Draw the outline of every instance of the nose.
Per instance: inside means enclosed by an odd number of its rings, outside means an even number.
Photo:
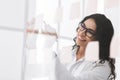
[[[86,30],[83,30],[77,33],[81,36],[86,36]]]

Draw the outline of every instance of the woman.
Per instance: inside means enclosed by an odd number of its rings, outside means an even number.
[[[59,59],[56,60],[56,80],[115,80],[115,71],[114,60],[110,58],[110,45],[114,31],[113,28],[111,21],[102,14],[93,14],[84,18],[79,24],[77,30],[76,28],[77,34],[74,40],[75,41],[75,45],[73,47],[73,54],[75,54],[75,59],[67,66],[67,70],[64,65],[62,65],[59,61]],[[85,60],[85,52],[87,44],[91,41],[98,41],[99,43],[99,60],[94,62],[89,61]]]

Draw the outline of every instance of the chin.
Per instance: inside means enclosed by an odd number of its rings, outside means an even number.
[[[82,42],[76,42],[76,44],[82,47],[86,47],[87,44]]]
[[[83,44],[79,42],[76,42],[77,45],[82,46]]]

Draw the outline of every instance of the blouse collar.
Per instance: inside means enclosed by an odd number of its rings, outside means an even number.
[[[85,57],[83,57],[76,61],[76,54],[78,47],[75,47],[72,51],[72,57],[75,62],[80,62],[85,60]]]

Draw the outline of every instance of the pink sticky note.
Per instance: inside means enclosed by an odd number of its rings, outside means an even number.
[[[91,61],[95,61],[99,59],[99,42],[97,41],[91,41],[93,42],[89,42],[86,49],[85,54],[85,59]]]

